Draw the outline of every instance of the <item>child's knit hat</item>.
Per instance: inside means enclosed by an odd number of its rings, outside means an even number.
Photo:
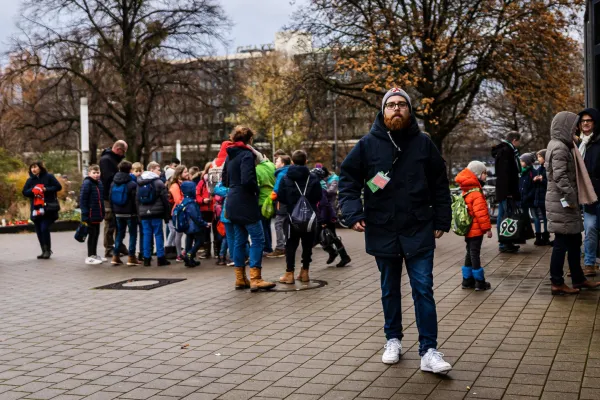
[[[472,161],[468,164],[467,169],[468,169],[475,174],[478,179],[480,177],[482,173],[487,171],[487,169],[484,163],[479,161]]]
[[[535,157],[534,153],[524,153],[526,154],[521,155],[520,160],[526,164],[527,166],[531,166],[534,164],[535,160],[536,157]]]

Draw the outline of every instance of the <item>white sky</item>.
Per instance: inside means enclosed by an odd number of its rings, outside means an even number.
[[[227,52],[233,53],[238,46],[256,45],[272,43],[276,32],[291,21],[291,14],[297,6],[292,4],[303,3],[307,0],[220,0],[233,25],[229,33],[230,44]],[[6,51],[9,37],[17,32],[15,25],[18,16],[20,0],[0,0],[0,47],[0,52]]]

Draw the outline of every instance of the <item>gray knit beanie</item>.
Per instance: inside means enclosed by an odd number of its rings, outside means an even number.
[[[487,169],[484,163],[479,161],[472,161],[468,164],[467,169],[474,173],[478,179],[481,175],[482,173],[487,171]]]
[[[531,166],[534,164],[536,157],[534,153],[526,153],[522,155],[521,154],[520,160],[526,164],[527,166]]]
[[[403,89],[399,88],[392,88],[385,94],[382,103],[382,107],[381,109],[383,114],[385,111],[385,105],[387,102],[389,98],[396,96],[400,96],[404,98],[407,102],[409,106],[409,110],[412,115],[412,106],[411,101],[409,96]]]

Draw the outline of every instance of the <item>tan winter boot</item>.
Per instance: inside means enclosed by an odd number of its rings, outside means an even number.
[[[294,274],[293,272],[288,272],[286,271],[284,275],[280,277],[279,281],[280,283],[289,284],[293,284],[295,283]]]
[[[116,265],[122,265],[123,263],[118,255],[113,255],[111,262],[111,264]]]
[[[245,267],[235,267],[235,274],[236,278],[235,287],[236,290],[242,290],[250,287],[250,283],[246,276],[245,271]]]
[[[596,270],[594,265],[588,265],[584,266],[584,275],[587,277],[592,277],[597,275]]]
[[[251,292],[255,292],[261,289],[271,289],[277,285],[273,282],[269,282],[262,280],[261,273],[261,268],[250,268],[250,288]]]
[[[141,265],[141,263],[137,258],[136,256],[128,256],[127,266],[134,266]]]
[[[305,283],[310,281],[309,276],[309,270],[307,269],[302,268],[299,273],[298,278],[301,282]]]

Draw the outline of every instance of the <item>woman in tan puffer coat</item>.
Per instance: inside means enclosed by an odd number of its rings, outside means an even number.
[[[581,233],[583,229],[583,223],[579,204],[575,160],[572,152],[574,148],[573,140],[577,128],[578,116],[570,112],[560,112],[554,118],[551,125],[551,140],[548,145],[546,153],[546,164],[548,183],[545,203],[546,207],[549,231],[555,234],[555,238],[550,267],[552,294],[578,294],[580,288],[590,288],[597,287],[600,283],[587,281],[582,271],[580,259],[580,249],[582,242]],[[564,283],[563,270],[564,259],[567,253],[569,266],[572,276],[573,290]]]

